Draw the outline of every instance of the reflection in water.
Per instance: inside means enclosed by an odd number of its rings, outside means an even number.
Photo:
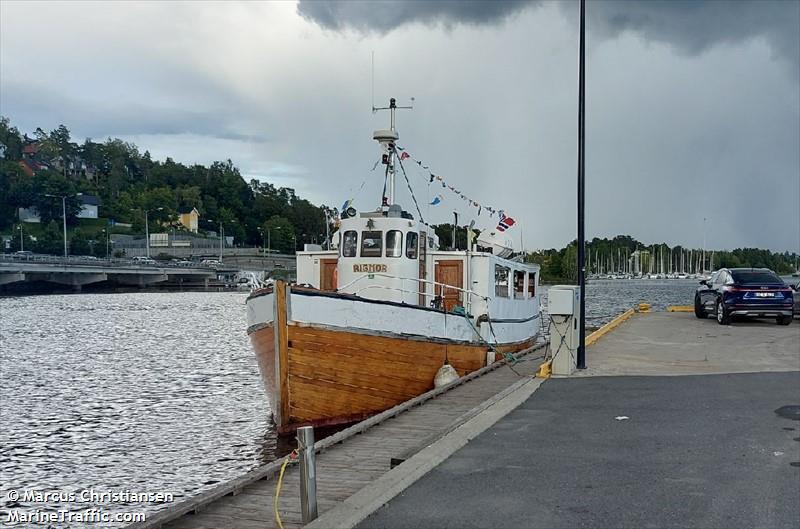
[[[243,293],[127,293],[8,298],[0,300],[0,484],[0,512],[9,508],[43,508],[29,503],[7,501],[6,489],[77,491],[90,488],[152,492],[173,492],[177,501],[288,453],[293,447],[293,441],[277,439],[269,419],[270,412],[247,337]],[[587,325],[596,327],[639,301],[652,302],[656,309],[672,304],[691,304],[696,281],[591,281],[587,287]],[[108,505],[110,511],[156,510],[159,506],[136,503]],[[54,509],[64,506],[52,501],[46,507]],[[85,509],[91,505],[81,504],[71,509]]]

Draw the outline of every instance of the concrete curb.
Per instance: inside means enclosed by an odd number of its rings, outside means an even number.
[[[490,427],[529,398],[545,380],[532,378],[526,378],[514,384],[513,389],[506,396],[440,439],[436,441],[348,498],[343,502],[306,526],[305,529],[349,529],[354,527],[465,445],[471,440]]]
[[[633,316],[635,312],[633,308],[631,308],[616,317],[595,331],[589,336],[586,338],[585,345],[588,346],[592,345],[605,335]]]

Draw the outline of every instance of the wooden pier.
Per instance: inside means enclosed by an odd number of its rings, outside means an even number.
[[[544,347],[544,342],[516,355],[521,361],[512,367],[499,361],[445,386],[431,391],[317,442],[317,502],[320,516],[383,475],[396,465],[462,424],[495,401],[514,384],[533,375]],[[162,527],[166,529],[261,529],[277,527],[273,506],[277,478],[283,458],[205,492],[150,515],[146,522],[131,525],[128,529],[146,529]],[[280,497],[279,510],[283,525],[287,529],[302,527],[298,465],[290,464],[286,469]]]

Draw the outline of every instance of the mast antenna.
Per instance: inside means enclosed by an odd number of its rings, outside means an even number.
[[[412,109],[414,106],[397,106],[395,98],[390,98],[388,107],[372,107],[373,114],[379,110],[390,110],[390,129],[376,130],[373,135],[373,139],[379,142],[383,151],[382,160],[387,167],[386,172],[388,187],[388,195],[382,196],[382,208],[383,208],[395,203],[395,167],[396,141],[400,138],[396,130],[396,109]],[[414,98],[411,98],[413,104]]]

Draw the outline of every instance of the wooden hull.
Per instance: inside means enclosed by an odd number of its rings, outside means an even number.
[[[279,433],[286,434],[301,426],[329,426],[354,422],[392,407],[432,389],[437,371],[448,361],[461,376],[486,366],[488,345],[478,340],[472,343],[425,336],[395,335],[390,332],[376,332],[348,327],[337,327],[294,320],[288,314],[287,306],[292,306],[292,291],[280,282],[269,296],[274,296],[274,320],[250,327],[249,332]],[[516,351],[532,346],[535,335],[525,340],[497,347],[502,351]],[[262,304],[268,304],[270,300],[262,300]]]

